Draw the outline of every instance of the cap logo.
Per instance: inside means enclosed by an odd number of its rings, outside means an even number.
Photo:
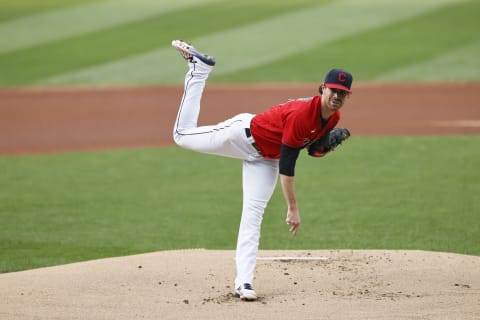
[[[346,74],[342,72],[338,74],[338,81],[342,82],[343,84],[347,79],[347,74]]]
[[[326,76],[325,75],[324,83],[326,87],[335,88],[346,91],[350,93],[351,93],[351,87],[353,79],[352,75],[349,72],[342,69],[333,69],[328,72]]]

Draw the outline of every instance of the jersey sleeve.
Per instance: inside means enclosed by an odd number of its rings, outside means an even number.
[[[297,159],[299,155],[300,149],[296,148],[291,148],[287,146],[282,144],[281,147],[281,152],[279,162],[279,173],[283,175],[290,176],[294,176],[295,174],[295,168]]]

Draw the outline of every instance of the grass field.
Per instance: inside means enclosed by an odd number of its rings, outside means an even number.
[[[0,157],[0,166],[4,169],[0,179],[0,219],[2,226],[0,241],[0,271],[4,272],[81,260],[159,250],[189,248],[234,249],[241,208],[241,161],[203,155],[172,147],[167,148],[11,157]],[[303,220],[301,232],[295,239],[290,235],[284,222],[286,212],[282,194],[278,187],[266,212],[263,226],[261,249],[323,249],[334,248],[417,249],[445,251],[480,255],[480,213],[478,160],[480,156],[480,137],[427,138],[352,138],[345,146],[323,159],[314,159],[302,154],[297,172],[297,189]]]
[[[217,57],[218,63],[211,82],[293,82],[320,81],[325,71],[333,66],[341,66],[350,70],[358,81],[480,81],[480,1],[470,0],[337,0],[260,0],[256,1],[200,0],[43,0],[0,0],[0,87],[33,86],[181,84],[185,64],[170,47],[170,40],[178,38],[187,39]],[[241,162],[191,153],[174,147],[168,148],[8,157],[0,157],[0,273],[96,258],[160,250],[196,247],[233,250],[240,216]],[[297,185],[303,220],[302,230],[295,239],[290,236],[284,223],[285,207],[281,192],[277,190],[267,210],[263,227],[261,247],[266,249],[341,248],[416,249],[447,251],[480,255],[479,170],[480,138],[473,136],[433,138],[352,138],[344,148],[322,160],[300,157]]]
[[[312,0],[280,1],[267,0],[234,2],[223,0],[174,0],[152,1],[148,0],[94,1],[58,1],[38,2],[28,1],[0,1],[0,86],[35,85],[87,85],[180,83],[184,65],[169,46],[172,39],[187,39],[217,57],[218,63],[215,74],[210,79],[214,82],[245,82],[316,81],[333,65],[345,67],[353,73],[357,80],[480,81],[480,38],[479,1],[429,0],[422,1],[380,0],[357,1],[353,0],[325,1]]]

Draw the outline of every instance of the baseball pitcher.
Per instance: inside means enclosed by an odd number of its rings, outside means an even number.
[[[173,132],[174,140],[179,146],[199,152],[235,158],[243,160],[243,206],[236,250],[236,262],[235,295],[243,300],[257,300],[257,295],[253,287],[254,274],[264,211],[273,193],[279,176],[287,208],[286,221],[292,234],[296,236],[301,222],[294,181],[296,161],[302,149],[307,149],[309,156],[322,157],[334,149],[350,136],[350,132],[343,128],[335,128],[340,118],[340,110],[351,93],[352,75],[347,71],[340,69],[332,69],[326,76],[320,87],[318,96],[294,100],[275,106],[257,115],[246,113],[239,114],[218,124],[198,127],[201,97],[208,77],[215,64],[215,59],[211,56],[201,53],[191,45],[181,40],[174,40],[171,45],[187,60],[189,69],[185,77],[185,86]]]

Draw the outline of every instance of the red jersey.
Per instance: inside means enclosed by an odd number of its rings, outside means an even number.
[[[327,122],[322,125],[321,112],[321,96],[317,96],[310,98],[293,100],[281,105],[277,105],[257,115],[252,119],[250,127],[253,136],[258,147],[265,158],[274,159],[279,159],[282,144],[292,148],[303,148],[322,136],[327,132],[335,127],[340,118],[340,113],[338,110],[334,112]]]

